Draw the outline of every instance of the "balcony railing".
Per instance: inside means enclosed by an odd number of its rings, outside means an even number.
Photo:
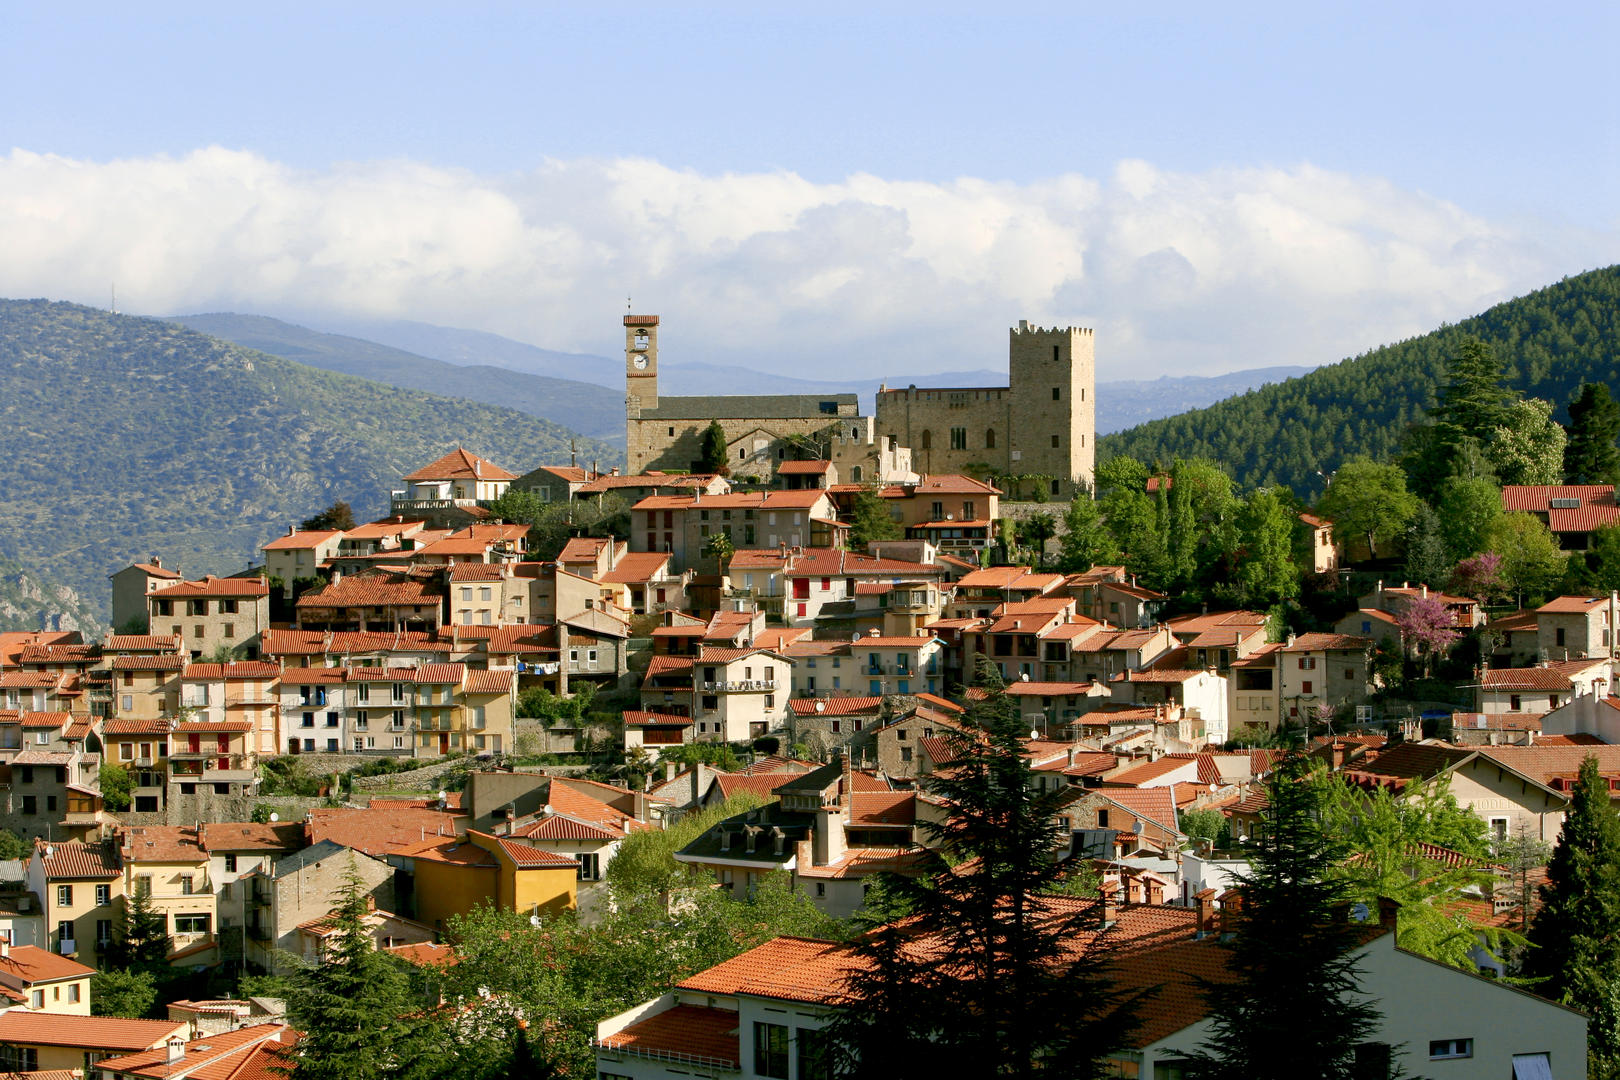
[[[702,690],[710,692],[763,692],[774,691],[777,687],[777,681],[773,679],[745,679],[743,680],[713,681],[705,681],[700,683]]]

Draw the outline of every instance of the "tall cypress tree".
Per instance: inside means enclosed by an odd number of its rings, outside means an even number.
[[[1036,792],[1023,746],[1024,725],[993,667],[982,658],[978,678],[987,695],[971,707],[959,728],[943,733],[954,755],[951,772],[930,777],[929,791],[951,807],[946,821],[923,825],[933,842],[965,862],[932,880],[888,879],[884,891],[905,917],[869,932],[854,948],[868,964],[846,987],[846,1002],[828,1030],[841,1075],[885,1078],[937,1076],[1009,1077],[1060,1076],[1077,1080],[1103,1075],[1101,1058],[1128,1037],[1132,1022],[1102,973],[1101,946],[1077,956],[1074,942],[1088,939],[1097,927],[1097,902],[1052,896],[1062,880],[1059,856],[1065,837],[1056,821],[1064,800],[1060,792]]]
[[[1616,445],[1620,434],[1620,404],[1614,400],[1607,385],[1600,383],[1586,383],[1569,406],[1570,422],[1564,454],[1564,466],[1567,482],[1574,484],[1620,484],[1620,448]]]
[[[1613,1075],[1617,1063],[1615,999],[1620,995],[1620,820],[1611,804],[1608,786],[1593,755],[1584,759],[1562,830],[1547,869],[1547,882],[1540,889],[1542,905],[1533,918],[1528,935],[1532,947],[1525,958],[1524,974],[1536,980],[1539,993],[1588,1012],[1593,1018],[1589,1028],[1589,1044],[1595,1062],[1607,1059],[1608,1071],[1594,1070],[1594,1075]]]
[[[396,959],[377,950],[363,921],[368,911],[365,885],[352,861],[336,898],[335,932],[320,963],[300,974],[300,1008],[306,1032],[298,1047],[297,1075],[303,1080],[380,1080],[433,1075],[432,1057],[419,1031],[407,976]]]
[[[714,420],[704,431],[701,437],[700,456],[698,464],[700,471],[707,473],[725,473],[729,471],[729,462],[727,454],[727,441],[725,431],[719,420]]]
[[[1357,1048],[1372,1037],[1381,1017],[1376,1007],[1358,995],[1355,951],[1365,929],[1348,920],[1346,883],[1325,873],[1345,856],[1344,840],[1323,830],[1319,788],[1308,780],[1310,761],[1297,753],[1281,764],[1268,788],[1270,806],[1251,857],[1252,872],[1241,878],[1241,918],[1229,947],[1233,983],[1212,983],[1203,988],[1211,1008],[1212,1031],[1207,1043],[1189,1055],[1188,1075],[1205,1080],[1290,1080],[1305,1077],[1349,1080],[1364,1074],[1357,1070]]]

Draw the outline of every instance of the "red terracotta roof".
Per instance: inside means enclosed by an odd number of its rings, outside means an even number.
[[[361,574],[346,576],[336,582],[306,593],[297,600],[295,606],[301,608],[412,606],[428,606],[437,611],[440,598],[431,581],[422,576],[369,571]]]
[[[115,671],[181,671],[185,665],[185,659],[176,653],[167,655],[128,655],[111,657],[110,668]]]
[[[407,475],[403,479],[408,482],[464,479],[468,480],[507,481],[516,480],[517,476],[462,448],[458,447],[439,459]]]
[[[465,815],[431,810],[332,808],[317,808],[309,811],[308,837],[311,845],[326,840],[381,858],[397,846],[409,843],[421,843],[424,835],[430,839],[436,836],[454,836],[465,829],[468,819]]]
[[[448,944],[423,943],[388,946],[386,951],[421,967],[449,967],[458,963],[459,959],[453,948]]]
[[[733,1010],[686,1004],[680,1004],[632,1024],[602,1040],[600,1044],[604,1049],[627,1051],[656,1060],[700,1066],[720,1064],[729,1071],[739,1067],[739,1014]]]
[[[147,595],[160,599],[185,599],[197,597],[268,597],[268,584],[262,578],[217,577],[209,575],[202,580],[183,582],[154,592]]]
[[[1547,515],[1548,528],[1554,533],[1591,531],[1620,519],[1620,507],[1616,503],[1614,485],[1542,485],[1538,486],[1504,486],[1502,490],[1503,509],[1509,512],[1520,511]],[[1573,507],[1553,507],[1553,500],[1575,502]]]
[[[142,826],[128,828],[123,832],[122,841],[124,858],[132,862],[176,862],[197,863],[206,860],[207,856],[195,827],[181,826]]]
[[[229,663],[190,663],[184,669],[182,677],[184,681],[206,681],[244,679],[260,680],[278,678],[281,673],[281,664],[262,661],[237,661]]]
[[[8,957],[0,958],[0,979],[7,980],[15,986],[88,977],[97,974],[97,969],[32,945],[11,946]]]
[[[1286,643],[1281,651],[1286,652],[1329,651],[1361,651],[1371,647],[1374,643],[1371,639],[1357,636],[1332,633],[1309,633],[1296,636],[1292,643]]]
[[[88,844],[76,841],[48,844],[36,840],[34,858],[43,860],[43,868],[47,879],[108,879],[122,876],[122,866],[116,846],[109,843]]]
[[[637,710],[627,710],[622,714],[624,725],[632,727],[690,727],[694,722],[692,717]]]
[[[630,552],[621,556],[613,569],[597,579],[604,583],[627,584],[642,584],[668,573],[667,566],[673,557],[668,553],[644,552]]]
[[[788,702],[789,709],[797,716],[811,716],[822,715],[831,717],[876,714],[884,701],[881,696],[850,696],[844,697],[810,698],[791,698]]]
[[[177,1022],[61,1014],[12,1009],[0,1014],[0,1043],[18,1045],[51,1046],[98,1051],[121,1051],[144,1050],[177,1034],[184,1036],[188,1029],[186,1022]]]
[[[180,1075],[197,1080],[251,1080],[277,1067],[286,1070],[286,1059],[299,1035],[284,1024],[272,1023],[251,1026],[224,1033],[205,1035],[187,1043],[182,1061],[170,1065],[167,1047],[122,1056],[97,1063],[96,1068],[104,1072],[159,1080]]]
[[[551,851],[535,847],[513,840],[497,837],[490,837],[505,855],[520,869],[554,869],[575,870],[580,865],[579,860]]]
[[[343,535],[341,530],[302,530],[278,537],[262,546],[263,551],[280,550],[308,550],[317,548],[320,544]]]
[[[609,841],[623,838],[623,832],[558,814],[554,814],[539,819],[529,824],[516,827],[510,836],[524,839]]]
[[[221,823],[205,823],[203,827],[202,846],[206,851],[236,852],[257,851],[290,853],[304,847],[304,829],[302,823],[268,823],[225,822]]]

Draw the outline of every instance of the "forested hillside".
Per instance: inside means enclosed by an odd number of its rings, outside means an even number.
[[[1312,499],[1343,461],[1361,454],[1383,461],[1397,453],[1404,430],[1434,404],[1448,356],[1470,335],[1489,343],[1506,366],[1507,384],[1528,396],[1552,401],[1561,420],[1567,420],[1567,405],[1583,382],[1620,383],[1620,266],[1577,275],[1461,322],[1201,409],[1138,426],[1100,439],[1100,457],[1127,455],[1150,463],[1202,456],[1225,464],[1243,488],[1281,483]]]
[[[0,522],[0,555],[51,585],[67,586],[107,616],[108,574],[133,559],[159,552],[186,574],[235,571],[247,565],[264,541],[339,498],[353,502],[357,513],[381,514],[402,475],[461,444],[518,473],[544,463],[568,462],[570,431],[516,411],[390,387],[261,354],[163,321],[115,315],[78,305],[36,301],[0,301],[0,488],[7,494]],[[580,437],[580,453],[612,461],[616,450]]]

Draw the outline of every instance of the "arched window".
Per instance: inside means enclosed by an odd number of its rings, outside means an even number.
[[[862,482],[863,476],[862,466],[852,466],[851,478],[853,482],[858,483]]]
[[[994,449],[996,446],[996,435],[994,429],[992,428],[986,430],[985,439],[985,447],[988,449]]]
[[[931,450],[931,430],[925,429],[921,432],[920,448],[924,450]]]

